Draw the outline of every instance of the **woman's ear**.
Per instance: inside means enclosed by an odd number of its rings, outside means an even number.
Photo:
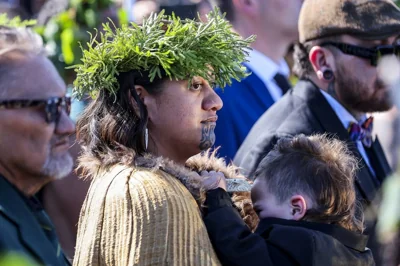
[[[154,114],[154,113],[157,109],[157,101],[154,95],[149,94],[147,90],[141,85],[135,85],[135,87],[134,89],[138,97],[142,103],[143,103],[147,110],[149,121]],[[131,94],[134,92],[130,92],[130,97],[131,101],[135,102],[134,96],[133,98]],[[138,111],[140,110],[135,110]]]
[[[135,85],[135,86],[134,90],[135,88],[136,93],[142,102],[144,103],[144,99],[148,94],[147,92],[142,85]]]
[[[307,203],[304,197],[300,195],[295,195],[291,197],[290,202],[291,212],[292,220],[300,220],[305,216],[307,209]]]
[[[135,85],[135,87],[134,89],[137,95],[144,105],[147,107],[149,98],[149,94],[145,88],[141,85]],[[132,103],[136,102],[135,101],[134,96],[133,98],[132,92],[129,92],[129,96]]]
[[[135,97],[134,93],[136,93],[136,94],[142,103],[146,106],[146,98],[148,97],[148,93],[144,88],[143,86],[139,85],[135,85],[134,91],[132,90],[129,91],[128,94],[130,102],[134,109],[137,115],[140,117],[140,114],[139,105],[137,102],[137,97]]]
[[[335,62],[334,57],[331,51],[327,49],[320,46],[313,46],[309,53],[309,61],[310,61],[314,71],[316,74],[319,80],[323,81],[324,79],[323,74],[326,70],[330,70],[334,72],[335,72]]]

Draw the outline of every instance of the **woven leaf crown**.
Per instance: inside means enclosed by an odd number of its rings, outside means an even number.
[[[198,22],[188,19],[182,20],[174,15],[166,16],[162,10],[159,14],[153,14],[140,25],[133,23],[129,25],[122,25],[119,29],[111,23],[103,24],[103,31],[98,42],[96,36],[92,36],[87,49],[83,49],[82,63],[71,67],[76,71],[77,77],[74,83],[74,93],[79,99],[88,94],[95,98],[100,89],[106,90],[115,95],[119,87],[117,77],[119,73],[134,70],[143,70],[149,73],[150,82],[157,76],[162,79],[162,73],[170,79],[181,80],[191,79],[195,76],[200,76],[219,87],[223,88],[232,83],[232,79],[240,80],[249,74],[241,63],[246,61],[250,48],[249,44],[255,40],[255,35],[244,39],[232,31],[231,25],[224,18],[217,7],[207,15],[207,22]]]

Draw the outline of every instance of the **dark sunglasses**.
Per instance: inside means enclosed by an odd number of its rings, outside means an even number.
[[[46,118],[46,122],[49,123],[58,122],[61,115],[63,109],[69,116],[71,108],[71,98],[66,96],[67,97],[53,97],[46,100],[8,100],[0,101],[0,109],[14,109],[31,107],[40,106],[45,106]]]
[[[386,55],[394,55],[400,58],[400,45],[385,45],[377,46],[373,48],[367,48],[348,44],[344,43],[329,42],[325,42],[319,45],[322,46],[333,46],[339,49],[343,53],[355,56],[362,58],[369,59],[372,66],[376,66],[381,58]]]

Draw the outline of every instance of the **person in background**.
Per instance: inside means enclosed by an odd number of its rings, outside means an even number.
[[[221,88],[216,91],[224,103],[224,107],[218,112],[219,122],[216,132],[216,140],[215,147],[220,146],[219,155],[233,161],[234,156],[254,124],[264,112],[286,92],[291,86],[288,80],[290,70],[284,58],[291,44],[298,39],[297,20],[303,0],[291,0],[287,1],[275,0],[250,0],[246,1],[232,0],[222,0],[219,5],[222,12],[226,12],[226,17],[232,24],[236,32],[245,38],[255,33],[257,37],[252,46],[253,49],[245,65],[252,74],[241,81],[233,81],[232,85],[226,88]]]
[[[255,182],[251,191],[253,205],[260,218],[260,222],[255,233],[251,232],[236,210],[226,190],[226,181],[220,173],[202,173],[203,177],[209,176],[203,182],[207,191],[204,220],[213,245],[222,264],[232,266],[247,265],[280,266],[299,265],[303,266],[318,265],[375,266],[371,251],[366,246],[368,236],[363,235],[363,221],[355,214],[360,212],[354,188],[355,172],[357,168],[357,159],[351,154],[344,142],[321,135],[308,136],[300,135],[292,138],[281,138],[274,148],[261,162],[255,174]]]
[[[144,19],[149,17],[151,13],[155,13],[159,11],[160,7],[158,2],[153,0],[142,0],[140,1],[136,1],[132,6],[131,12],[132,16],[132,21],[137,24],[141,24],[143,20]]]
[[[373,252],[377,265],[380,265],[380,248],[375,243],[374,229],[377,217],[371,204],[375,200],[383,181],[392,172],[377,137],[372,134],[373,126],[373,118],[366,113],[386,111],[392,107],[392,98],[389,86],[378,69],[384,65],[383,56],[393,56],[399,50],[397,40],[400,30],[400,10],[392,1],[386,0],[371,1],[357,0],[306,0],[302,8],[299,20],[300,43],[296,45],[294,54],[295,58],[294,71],[300,79],[295,88],[287,94],[264,114],[254,126],[238,152],[234,160],[237,165],[243,168],[245,173],[251,178],[260,161],[273,147],[279,138],[301,134],[329,133],[346,142],[351,151],[361,162],[361,168],[357,171],[356,186],[357,193],[366,208],[367,233],[371,235],[369,246]]]
[[[94,34],[95,30],[89,25],[95,25],[96,28],[100,30],[102,24],[111,20],[118,26],[123,20],[118,19],[116,3],[107,1],[97,1],[89,3],[83,1],[47,0],[41,11],[38,18],[38,24],[41,20],[40,17],[47,21],[50,15],[51,19],[47,23],[44,32],[50,32],[50,34],[44,34],[44,41],[47,42],[47,48],[51,46],[50,58],[53,62],[66,83],[68,88],[66,92],[72,94],[72,84],[75,79],[75,72],[67,67],[79,63],[82,56],[79,47],[79,43],[85,43],[89,41],[89,37],[85,37],[88,31]],[[70,174],[61,180],[57,180],[48,184],[41,189],[37,195],[54,224],[61,245],[67,257],[73,258],[76,244],[77,227],[80,211],[90,185],[90,181],[80,178],[81,174],[79,171],[72,171]],[[90,99],[89,95],[83,100],[79,101],[72,97],[70,118],[75,122]],[[72,135],[70,151],[76,169],[77,165],[77,159],[81,149],[78,143],[76,143],[75,135]],[[60,37],[67,31],[73,35],[70,37],[72,41],[67,45],[70,49],[63,49],[65,43],[65,39]],[[87,18],[86,14],[94,14],[97,18],[93,20]],[[58,9],[64,9],[62,13],[56,16],[53,16]],[[66,3],[66,6],[61,5],[60,2]],[[100,39],[100,33],[96,36]],[[64,18],[68,14],[67,20]],[[55,28],[59,30],[49,30]]]
[[[27,28],[19,27],[0,26],[0,187],[0,257],[15,253],[22,256],[33,263],[41,265],[70,265],[61,248],[52,223],[35,195],[45,185],[54,180],[63,178],[71,172],[73,165],[73,161],[69,151],[70,142],[68,137],[76,131],[74,124],[69,117],[70,103],[70,98],[66,96],[66,85],[51,62],[46,58],[40,37]]]

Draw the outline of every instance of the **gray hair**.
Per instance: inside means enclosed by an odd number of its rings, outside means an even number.
[[[16,70],[10,64],[13,59],[7,56],[10,52],[20,52],[25,54],[34,55],[32,56],[38,55],[47,56],[44,48],[42,39],[39,35],[29,28],[18,27],[20,28],[12,27],[0,26],[0,98],[5,97],[7,93],[7,89],[13,81],[18,78],[14,76],[17,74]]]
[[[10,27],[0,26],[0,57],[5,54],[11,51],[18,50],[22,52],[30,53],[38,55],[45,55],[45,51],[42,39],[39,35],[29,28],[22,28],[24,27],[16,28]]]

